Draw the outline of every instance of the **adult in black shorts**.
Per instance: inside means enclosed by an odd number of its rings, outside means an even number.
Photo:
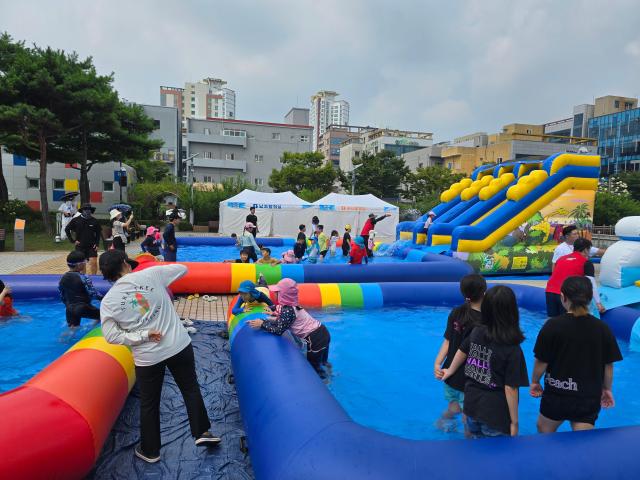
[[[95,212],[95,208],[90,204],[83,204],[80,210],[81,215],[73,218],[66,227],[65,231],[70,242],[75,245],[75,249],[83,254],[88,263],[87,270],[89,274],[97,274],[97,251],[102,237],[101,230],[98,220],[91,215]]]
[[[608,408],[615,406],[612,390],[613,374],[613,363],[622,359],[616,340],[607,324],[589,314],[589,306],[593,297],[593,289],[590,280],[583,276],[572,276],[564,280],[561,289],[561,300],[567,313],[549,319],[539,332],[534,349],[535,361],[530,387],[530,394],[534,397],[542,397],[537,425],[539,433],[553,433],[565,421],[570,421],[572,430],[586,430],[594,428],[601,407]],[[539,381],[544,372],[544,389]]]
[[[253,206],[251,207],[250,208],[250,214],[246,216],[246,223],[252,223],[254,226],[251,232],[255,239],[258,229],[258,219],[256,215],[255,214],[255,207]]]
[[[78,327],[82,318],[87,318],[95,320],[100,320],[100,312],[98,308],[91,304],[91,298],[99,299],[103,298],[95,289],[90,278],[86,274],[86,258],[81,252],[76,250],[70,253],[67,257],[67,262],[69,269],[61,278],[59,284],[59,290],[61,298],[66,307],[66,319],[69,327]]]

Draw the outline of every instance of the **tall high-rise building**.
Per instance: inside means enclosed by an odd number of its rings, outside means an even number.
[[[206,78],[200,82],[191,83],[186,82],[184,88],[160,86],[160,102],[162,106],[177,107],[180,112],[183,130],[186,128],[186,118],[200,119],[215,118],[232,119],[236,118],[236,96],[235,91],[225,87],[226,81],[214,78]]]
[[[311,97],[310,120],[310,124],[313,128],[313,136],[312,147],[314,151],[317,150],[320,138],[325,132],[329,125],[343,126],[349,124],[349,102],[342,100],[335,100],[339,93],[331,91],[320,91]]]

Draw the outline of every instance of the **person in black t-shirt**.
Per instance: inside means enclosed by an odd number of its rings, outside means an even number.
[[[443,341],[434,363],[434,374],[437,379],[443,378],[443,367],[448,369],[461,343],[471,332],[475,326],[481,323],[481,304],[488,285],[481,275],[473,274],[463,277],[460,283],[460,290],[465,300],[464,304],[453,309],[449,315]],[[462,411],[464,395],[465,378],[463,369],[458,369],[454,375],[444,383],[444,396],[448,403],[448,407],[437,424],[444,428],[446,421],[453,418]]]
[[[251,233],[254,237],[255,238],[257,234],[258,228],[258,219],[256,215],[255,214],[255,207],[253,206],[251,207],[250,208],[250,214],[246,216],[246,223],[252,223],[255,227],[252,228]]]
[[[588,278],[573,275],[564,281],[561,288],[561,300],[567,312],[548,320],[539,332],[534,349],[535,363],[531,379],[530,394],[534,397],[542,397],[537,425],[539,433],[554,433],[566,419],[570,422],[572,430],[586,430],[594,428],[600,409],[613,407],[615,403],[612,391],[613,375],[613,363],[623,359],[615,338],[607,324],[588,313],[593,294],[592,284]],[[544,372],[545,378],[544,390],[539,380]]]
[[[444,370],[443,380],[450,378],[463,364],[466,378],[463,411],[467,418],[467,427],[472,438],[500,436],[516,436],[519,430],[518,417],[519,386],[528,386],[528,377],[525,359],[520,344],[525,340],[519,324],[519,313],[514,292],[506,286],[496,286],[487,291],[481,307],[483,324],[475,327],[469,336],[464,339],[449,368]]]
[[[96,209],[90,204],[85,204],[81,206],[80,215],[72,218],[65,229],[66,234],[70,242],[75,245],[75,250],[82,252],[88,263],[88,270],[90,274],[97,274],[97,252],[102,235],[100,224],[96,218],[92,216]]]

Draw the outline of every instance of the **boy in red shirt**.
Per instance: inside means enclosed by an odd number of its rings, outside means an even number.
[[[350,255],[349,264],[362,264],[363,259],[368,265],[368,256],[365,244],[365,239],[361,236],[357,236],[354,241],[351,248]]]

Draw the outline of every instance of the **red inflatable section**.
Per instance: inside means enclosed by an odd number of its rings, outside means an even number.
[[[27,385],[0,395],[0,411],[9,413],[2,416],[0,434],[1,455],[3,459],[0,463],[0,478],[22,480],[58,478],[63,479],[82,478],[91,469],[95,459],[94,439],[87,421],[72,407],[52,394]]]

